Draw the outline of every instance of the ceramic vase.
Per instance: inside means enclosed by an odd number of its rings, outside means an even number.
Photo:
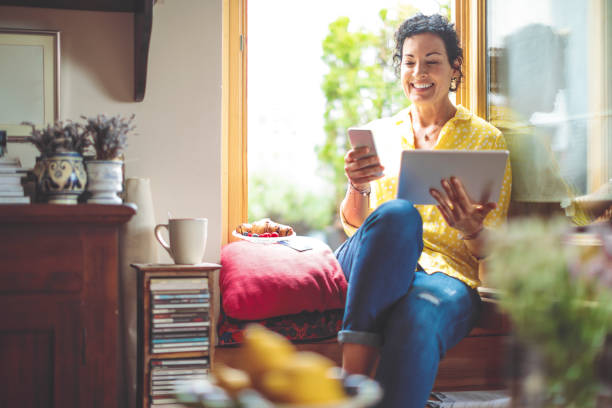
[[[122,355],[123,369],[121,373],[125,376],[121,382],[124,387],[127,398],[125,408],[135,408],[135,403],[137,399],[138,368],[137,347],[138,338],[137,317],[137,299],[134,295],[137,291],[137,276],[130,264],[137,263],[159,263],[158,243],[153,233],[156,222],[150,180],[145,178],[127,178],[125,184],[125,203],[137,206],[137,212],[129,221],[121,227],[119,237],[120,277],[121,300],[120,309],[122,336]]]
[[[41,159],[41,166],[37,178],[37,183],[41,193],[48,203],[55,204],[76,204],[79,195],[83,193],[87,182],[87,175],[83,163],[83,158],[79,153],[73,152],[63,152]]]
[[[91,197],[87,201],[88,203],[99,204],[122,204],[122,200],[117,194],[122,192],[122,187],[123,177],[122,168],[123,162],[115,160],[89,160],[86,162],[88,177],[87,191],[91,193]]]

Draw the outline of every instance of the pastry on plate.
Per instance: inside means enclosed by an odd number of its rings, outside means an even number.
[[[283,224],[277,223],[273,221],[268,218],[260,220],[251,223],[244,223],[239,225],[236,229],[236,233],[243,235],[251,233],[260,236],[264,234],[272,234],[276,233],[281,237],[293,235],[294,231],[293,231],[292,227]]]

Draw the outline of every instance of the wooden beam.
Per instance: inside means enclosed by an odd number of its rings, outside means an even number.
[[[152,26],[152,12],[154,0],[136,0],[136,7],[134,13],[134,101],[141,102],[144,98],[146,87],[146,82],[148,63],[149,46],[150,42]]]
[[[0,5],[7,6],[37,7],[46,8],[69,9],[99,11],[126,12],[133,12],[134,10],[136,0],[0,0]]]

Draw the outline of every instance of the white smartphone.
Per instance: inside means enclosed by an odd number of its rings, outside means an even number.
[[[369,154],[365,157],[377,156],[380,165],[380,159],[378,156],[374,141],[373,133],[370,129],[358,128],[348,128],[348,134],[351,145],[353,148],[365,146],[369,147]],[[382,171],[377,175],[383,175]]]
[[[356,128],[348,128],[348,134],[351,145],[353,148],[366,146],[370,149],[367,157],[377,155],[373,134],[370,129]]]

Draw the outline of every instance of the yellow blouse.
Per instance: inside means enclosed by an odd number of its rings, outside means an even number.
[[[462,281],[474,289],[481,284],[478,275],[478,260],[474,257],[461,239],[459,232],[448,225],[435,205],[415,205],[423,220],[423,231],[424,249],[418,263],[430,274],[439,271]],[[392,117],[378,120],[365,126],[373,129],[378,152],[385,170],[385,176],[371,183],[372,191],[370,198],[370,213],[383,203],[396,198],[398,174],[393,168],[399,161],[399,150],[415,149],[409,107]],[[456,113],[442,128],[434,150],[507,150],[506,143],[501,132],[491,124],[458,105]],[[487,228],[496,228],[506,219],[510,198],[512,178],[509,160],[506,165],[502,188],[496,209],[490,212],[483,223]],[[343,227],[348,236],[352,236],[357,228],[347,223],[340,210]],[[391,150],[396,153],[387,153]]]

